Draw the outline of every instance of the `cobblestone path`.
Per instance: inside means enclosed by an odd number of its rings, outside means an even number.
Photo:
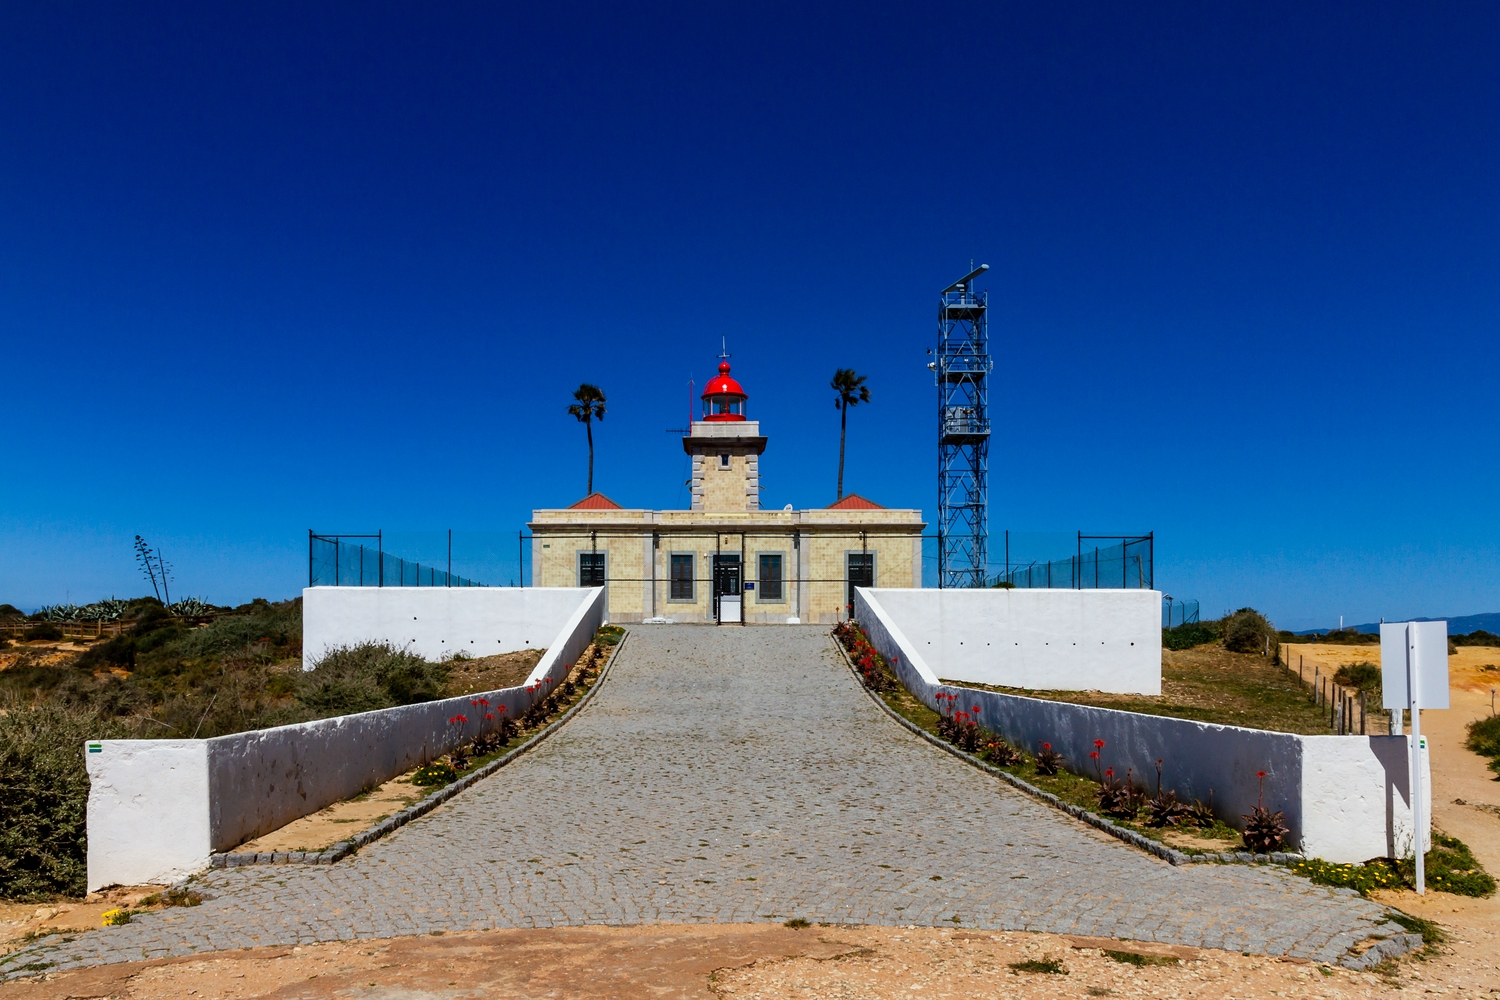
[[[1382,907],[1263,867],[1170,866],[1074,821],[921,741],[886,718],[857,686],[820,627],[637,626],[593,702],[542,746],[432,813],[336,865],[257,867],[212,871],[200,880],[209,901],[78,936],[72,943],[40,942],[4,968],[45,960],[67,967],[240,947],[487,928],[668,922],[807,920],[1069,932],[1333,960],[1381,920]]]

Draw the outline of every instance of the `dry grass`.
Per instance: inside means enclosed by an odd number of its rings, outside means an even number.
[[[991,686],[962,682],[944,682],[1050,700],[1228,725],[1308,735],[1325,735],[1331,732],[1326,711],[1312,704],[1310,689],[1284,667],[1260,655],[1229,652],[1215,643],[1180,651],[1163,650],[1163,693],[1159,696],[1069,691],[1043,691]]]
[[[466,660],[449,661],[450,673],[443,692],[444,698],[497,690],[522,685],[545,653],[544,649],[527,649],[513,652]]]

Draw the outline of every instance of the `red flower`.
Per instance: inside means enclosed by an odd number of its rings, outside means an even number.
[[[1099,760],[1100,754],[1098,751],[1092,751],[1089,755],[1091,759]]]
[[[1112,778],[1114,774],[1113,767],[1105,768],[1105,772],[1106,777]]]
[[[1095,739],[1094,744],[1096,750],[1102,749],[1106,744],[1103,739]]]
[[[484,716],[486,720],[493,720],[496,716],[492,713],[488,713]]]
[[[980,705],[972,705],[972,710],[977,714],[980,710]]]
[[[1051,744],[1044,741],[1041,745],[1044,750],[1051,750]]]
[[[1257,777],[1262,779],[1266,776],[1267,772],[1262,770],[1257,772]]]

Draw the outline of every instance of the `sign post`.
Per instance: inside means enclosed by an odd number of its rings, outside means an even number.
[[[1408,710],[1411,721],[1408,763],[1414,841],[1416,892],[1425,895],[1425,856],[1428,840],[1426,834],[1430,818],[1426,814],[1422,781],[1422,751],[1425,747],[1420,728],[1420,709],[1448,709],[1449,704],[1446,621],[1381,623],[1381,643],[1383,707],[1391,711]]]

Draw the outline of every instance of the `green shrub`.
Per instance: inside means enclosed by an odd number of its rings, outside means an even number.
[[[1196,622],[1162,629],[1163,644],[1167,649],[1180,650],[1218,641],[1220,634],[1216,622]]]
[[[1261,653],[1266,649],[1268,642],[1273,649],[1278,637],[1273,626],[1261,613],[1250,608],[1242,608],[1220,621],[1225,648],[1231,651],[1245,653]]]
[[[1450,636],[1450,643],[1455,646],[1469,646],[1500,647],[1500,636],[1485,630],[1477,630],[1470,633]]]
[[[302,674],[299,680],[297,699],[304,707],[325,715],[348,714],[439,699],[450,672],[446,664],[429,663],[414,653],[398,650],[386,643],[367,642],[356,646],[331,649],[316,662],[313,670]]]
[[[18,900],[39,900],[58,894],[82,896],[86,888],[86,811],[88,780],[85,768],[85,740],[127,736],[121,724],[101,721],[95,714],[75,712],[47,704],[33,708],[11,701],[0,719],[0,897]]]
[[[1467,736],[1465,747],[1475,753],[1485,757],[1500,758],[1500,715],[1468,723]]]
[[[301,602],[300,598],[275,604],[260,600],[251,604],[252,613],[220,617],[204,627],[188,630],[175,645],[178,652],[185,657],[201,657],[241,652],[266,646],[274,649],[284,659],[301,654],[302,615]]]
[[[1380,667],[1369,662],[1342,665],[1335,673],[1333,679],[1335,683],[1347,688],[1351,688],[1362,691],[1369,695],[1379,695],[1382,689],[1382,675]]]
[[[90,670],[116,667],[128,670],[134,670],[136,661],[136,640],[133,636],[121,635],[92,646],[83,653],[76,662],[77,668]]]
[[[1463,745],[1483,757],[1490,757],[1490,769],[1500,776],[1500,714],[1469,723],[1469,737]]]
[[[58,626],[50,622],[40,622],[25,629],[22,635],[23,640],[29,641],[34,640],[58,640],[63,638],[63,632]]]
[[[622,627],[610,625],[604,625],[597,630],[593,640],[599,646],[615,646],[624,638],[625,631]]]

